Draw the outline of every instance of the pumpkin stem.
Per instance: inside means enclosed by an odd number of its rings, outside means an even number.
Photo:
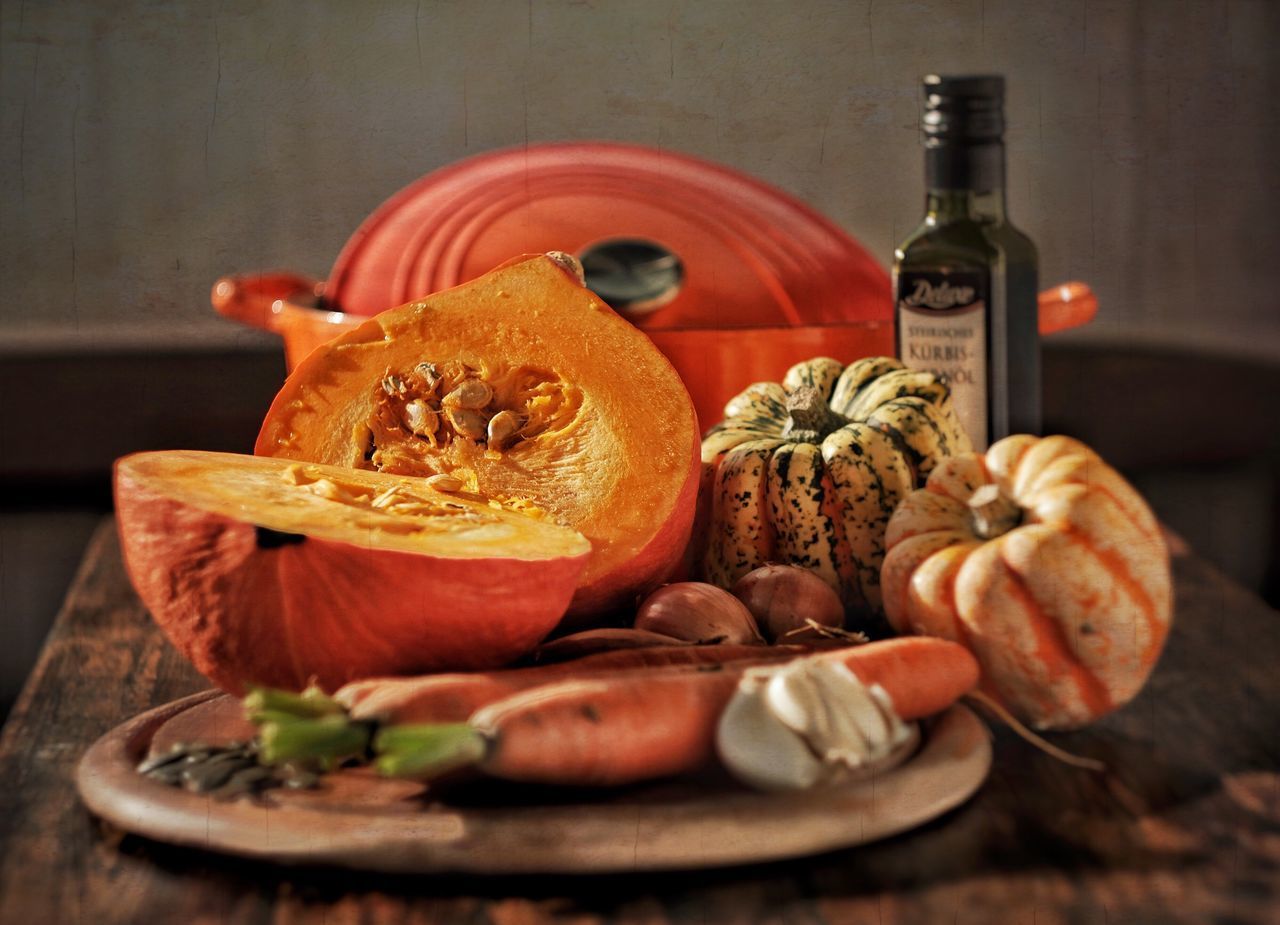
[[[831,409],[822,394],[813,386],[801,386],[788,394],[785,404],[788,415],[788,420],[782,432],[783,438],[795,442],[819,443],[829,434],[846,425],[848,420]]]
[[[996,484],[987,484],[977,489],[971,496],[968,502],[975,531],[979,537],[985,540],[993,539],[1006,533],[1018,526],[1023,519],[1023,511],[1015,501],[1002,492]]]

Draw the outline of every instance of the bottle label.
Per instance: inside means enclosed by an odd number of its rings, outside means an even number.
[[[908,368],[931,371],[945,381],[951,389],[953,407],[977,451],[985,450],[989,434],[988,399],[987,312],[989,281],[986,273],[978,271],[902,271],[895,280],[899,358]]]

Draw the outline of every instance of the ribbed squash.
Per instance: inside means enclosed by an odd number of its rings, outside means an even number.
[[[689,394],[670,363],[641,332],[621,318],[565,269],[570,262],[540,255],[522,258],[463,285],[383,313],[316,350],[293,371],[265,417],[255,453],[419,477],[451,476],[469,491],[508,508],[538,516],[581,532],[592,544],[591,556],[570,610],[570,622],[582,622],[603,611],[628,605],[663,581],[681,560],[693,519],[698,479],[698,427]]]
[[[965,644],[980,661],[986,690],[1025,722],[1042,729],[1075,729],[1128,702],[1140,690],[1160,654],[1171,620],[1172,602],[1169,557],[1154,515],[1136,491],[1086,445],[1064,436],[1042,438],[1020,435],[1001,439],[983,455],[968,454],[944,461],[932,472],[924,489],[910,494],[893,515],[886,534],[888,553],[883,566],[884,605],[889,620],[899,632],[938,636]]]
[[[815,572],[840,594],[847,607],[875,613],[881,607],[880,578],[885,527],[899,500],[925,480],[942,457],[972,448],[952,408],[947,386],[931,373],[908,369],[891,357],[871,357],[846,366],[831,358],[817,358],[792,366],[781,383],[754,383],[726,405],[724,421],[707,432],[702,444],[704,577],[727,589],[746,573],[768,562],[800,565]]]

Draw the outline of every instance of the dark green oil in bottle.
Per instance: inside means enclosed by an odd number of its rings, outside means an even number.
[[[1005,209],[1003,77],[928,77],[924,80],[925,104],[922,123],[926,155],[926,213],[923,221],[896,250],[893,269],[897,354],[908,367],[934,371],[950,384],[953,404],[976,449],[981,450],[1009,433],[1040,433],[1040,369],[1037,297],[1037,254],[1031,240],[1009,222]]]

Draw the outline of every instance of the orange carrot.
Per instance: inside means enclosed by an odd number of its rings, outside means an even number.
[[[714,754],[713,732],[719,716],[742,675],[728,666],[722,671],[638,676],[633,674],[611,679],[575,680],[541,687],[504,699],[477,712],[468,724],[489,743],[480,768],[487,774],[512,780],[557,784],[607,786],[678,774],[706,764]]]
[[[744,663],[726,663],[716,670],[623,672],[615,676],[551,683],[507,697],[476,712],[467,724],[386,729],[373,742],[383,772],[432,775],[467,763],[489,775],[518,781],[585,786],[612,786],[693,771],[713,758],[716,725],[747,667]],[[912,637],[864,645],[812,657],[840,660],[865,682],[881,685],[905,720],[917,719],[944,708],[976,686],[978,671],[972,656],[960,645],[936,638]]]
[[[977,686],[980,670],[978,663],[969,651],[956,643],[934,638],[925,646],[918,645],[925,637],[900,637],[858,647],[850,652],[823,653],[819,658],[840,660],[867,686],[878,684],[890,696],[896,713],[905,721],[920,719],[942,711]]]
[[[792,658],[810,651],[804,646],[725,645],[664,646],[608,651],[566,662],[481,673],[455,673],[406,678],[380,678],[348,683],[333,696],[355,720],[376,720],[389,724],[462,722],[483,706],[532,687],[557,681],[635,669],[686,666],[704,666],[746,660],[758,663]]]

